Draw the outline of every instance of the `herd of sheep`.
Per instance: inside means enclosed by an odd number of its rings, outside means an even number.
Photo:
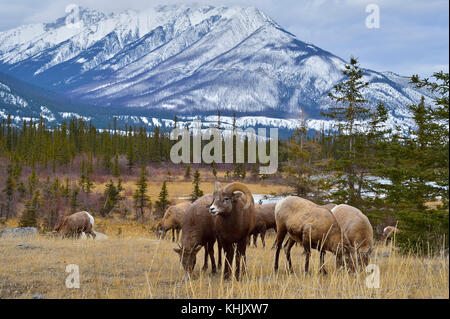
[[[290,250],[297,243],[303,247],[305,256],[305,272],[309,272],[309,262],[312,248],[320,251],[320,272],[325,273],[324,260],[327,251],[335,255],[337,267],[345,267],[351,271],[357,271],[368,265],[373,246],[373,229],[367,217],[357,208],[344,204],[337,204],[318,205],[309,200],[294,196],[289,196],[275,203],[262,205],[255,204],[252,194],[246,185],[236,182],[223,186],[216,181],[213,194],[204,195],[193,203],[185,202],[169,207],[156,229],[162,238],[168,230],[172,230],[172,241],[177,233],[177,242],[181,231],[181,241],[174,250],[179,256],[188,279],[195,266],[197,254],[202,247],[206,250],[203,270],[208,269],[208,257],[214,274],[217,270],[214,254],[214,246],[217,241],[218,253],[218,268],[222,267],[222,251],[224,255],[224,279],[229,279],[232,274],[231,264],[235,258],[234,277],[239,280],[241,269],[245,272],[246,258],[246,249],[253,235],[255,247],[257,235],[260,235],[263,246],[266,231],[270,229],[276,230],[274,271],[278,270],[279,255],[283,244],[290,272],[292,269]],[[79,237],[82,232],[95,238],[93,217],[88,212],[80,212],[64,218],[54,230],[64,236]],[[392,234],[401,231],[389,225],[384,230],[383,240],[386,241]]]

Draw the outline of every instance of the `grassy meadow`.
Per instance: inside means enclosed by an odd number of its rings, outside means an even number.
[[[364,272],[354,275],[335,268],[333,255],[327,254],[325,265],[329,273],[325,276],[318,273],[319,254],[314,250],[311,261],[312,269],[309,275],[303,273],[304,258],[301,247],[294,246],[292,256],[295,273],[290,275],[286,269],[284,253],[280,256],[280,271],[275,275],[273,271],[274,250],[270,249],[275,237],[272,233],[267,239],[267,247],[263,248],[259,240],[257,248],[252,247],[247,250],[247,272],[241,281],[223,281],[221,274],[211,275],[210,266],[206,274],[199,271],[203,264],[203,249],[199,252],[192,280],[186,282],[178,257],[172,249],[177,245],[167,239],[160,240],[150,231],[150,227],[130,222],[115,222],[111,220],[98,220],[100,227],[109,238],[102,240],[65,240],[40,235],[33,239],[0,239],[0,298],[31,298],[38,293],[44,298],[449,298],[449,262],[447,257],[436,257],[400,256],[394,246],[377,244],[370,262],[378,265],[380,276],[380,288],[370,288],[366,287],[366,278],[371,274]],[[66,288],[66,267],[69,263],[79,265],[80,288]],[[29,244],[25,248],[18,244]]]

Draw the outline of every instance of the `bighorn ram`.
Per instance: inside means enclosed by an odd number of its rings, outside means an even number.
[[[382,240],[386,246],[388,244],[388,240],[391,239],[392,235],[403,232],[403,231],[393,226],[386,226],[383,231]]]
[[[181,224],[182,229],[181,244],[178,248],[174,248],[174,251],[179,254],[182,265],[187,274],[191,274],[196,264],[196,255],[203,246],[205,249],[205,262],[202,270],[205,271],[208,266],[208,254],[210,258],[212,266],[212,273],[216,273],[216,266],[214,256],[214,245],[216,238],[214,220],[216,218],[209,213],[209,207],[214,197],[210,194],[203,196],[195,201],[187,210],[184,216]],[[186,276],[187,280],[190,277]]]
[[[87,235],[85,236],[91,235],[92,239],[96,237],[95,231],[94,233],[93,229],[94,223],[94,219],[89,213],[85,211],[81,211],[65,217],[62,220],[54,229],[54,233],[58,233],[65,237],[70,237],[79,238],[83,232]]]
[[[257,247],[257,238],[259,233],[264,248],[265,246],[265,234],[267,230],[272,229],[276,230],[276,225],[275,216],[274,212],[276,203],[268,203],[270,204],[258,205],[260,204],[255,205],[255,225],[253,229],[250,234],[248,243],[250,246],[250,239],[253,234],[253,242],[255,247]]]
[[[213,197],[213,201],[210,207],[210,213],[216,217],[216,232],[218,239],[224,250],[225,254],[224,278],[229,280],[231,273],[231,266],[234,255],[234,251],[233,244],[236,244],[236,265],[235,278],[239,281],[240,265],[241,257],[243,257],[245,266],[247,240],[249,235],[255,224],[255,209],[253,196],[247,186],[237,182],[229,184],[222,188],[220,183],[216,181]],[[245,195],[243,198],[242,193]]]
[[[310,201],[296,196],[289,196],[277,203],[275,209],[275,215],[277,227],[277,248],[275,256],[275,263],[274,270],[278,271],[279,254],[286,234],[289,234],[290,239],[286,248],[286,255],[288,262],[290,271],[293,271],[290,255],[290,250],[295,242],[299,242],[303,247],[306,255],[305,268],[305,272],[309,271],[310,248],[314,248],[320,251],[320,271],[326,275],[326,271],[323,265],[326,251],[330,251],[338,256],[343,255],[343,245],[340,228],[336,219],[330,211],[326,208],[321,207]]]
[[[359,265],[363,267],[367,266],[373,248],[373,228],[368,218],[358,209],[352,206],[344,204],[340,204],[332,208],[331,212],[335,217],[341,229],[344,242],[350,248],[350,253],[347,257],[347,264],[351,270],[356,270]],[[337,265],[342,267],[342,258],[337,258]]]
[[[166,211],[161,221],[158,225],[157,230],[162,238],[164,238],[168,230],[172,229],[172,242],[176,241],[175,240],[175,231],[176,233],[176,240],[179,241],[179,235],[181,228],[181,224],[184,216],[191,204],[190,202],[183,202],[176,205],[169,206]]]

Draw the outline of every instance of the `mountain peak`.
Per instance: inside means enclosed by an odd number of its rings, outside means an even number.
[[[39,86],[77,102],[126,110],[130,108],[154,113],[203,114],[215,114],[219,109],[226,113],[238,112],[242,114],[256,116],[265,115],[286,118],[303,110],[313,119],[321,119],[320,111],[332,105],[327,95],[337,83],[343,80],[342,72],[344,60],[313,45],[301,41],[255,7],[192,5],[164,5],[139,11],[131,10],[106,14],[87,8],[78,8],[80,28],[69,28],[66,21],[74,16],[70,12],[52,23],[31,25],[0,33],[0,71],[33,85]],[[410,85],[406,79],[393,74],[363,70],[370,84],[364,93],[365,98],[373,103],[382,101],[389,105],[393,117],[406,115],[405,105],[417,102],[422,93]]]

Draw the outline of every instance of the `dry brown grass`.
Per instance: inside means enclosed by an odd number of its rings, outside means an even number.
[[[45,298],[430,298],[449,298],[449,263],[447,258],[428,258],[398,255],[393,247],[376,246],[371,262],[376,264],[380,270],[380,289],[370,289],[366,287],[365,281],[368,274],[364,272],[355,275],[334,269],[334,257],[327,253],[326,264],[329,274],[325,276],[318,274],[318,255],[315,251],[312,256],[312,270],[310,275],[304,275],[303,269],[304,258],[299,247],[294,247],[292,252],[295,274],[288,274],[285,268],[285,257],[281,257],[280,270],[277,275],[273,273],[274,250],[260,247],[247,249],[248,270],[242,281],[223,281],[220,275],[211,275],[209,270],[205,273],[199,273],[203,262],[203,250],[199,253],[193,280],[184,282],[184,274],[177,256],[172,250],[176,245],[166,240],[159,241],[150,233],[148,228],[132,223],[117,223],[110,221],[104,221],[102,228],[110,238],[106,240],[64,240],[39,236],[34,239],[0,239],[0,298],[29,298],[38,292]],[[66,274],[65,269],[68,264],[78,264],[80,271],[80,289],[69,289],[65,287]],[[15,246],[25,242],[35,248],[20,248]],[[272,244],[274,237],[270,236],[267,241],[268,247]],[[383,258],[382,253],[391,253]],[[117,232],[121,228],[120,236]]]

